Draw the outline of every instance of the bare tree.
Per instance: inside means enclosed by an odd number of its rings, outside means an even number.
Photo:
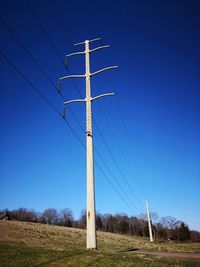
[[[156,223],[159,217],[157,213],[155,212],[151,212],[150,215],[152,222],[154,225]]]
[[[178,220],[174,217],[170,216],[165,216],[167,217],[162,217],[160,222],[162,223],[162,224],[165,228],[174,229],[176,225],[177,221]]]
[[[142,234],[141,234],[144,238],[146,231],[146,226],[147,222],[146,219],[147,217],[145,213],[142,213],[138,216],[141,227],[141,230]]]
[[[41,220],[43,223],[55,225],[58,224],[59,219],[59,215],[56,209],[54,208],[49,208],[45,210],[44,211],[41,216]]]
[[[78,223],[78,227],[82,229],[86,229],[86,211],[84,208],[81,212],[80,219],[79,217]]]
[[[167,232],[167,237],[168,239],[172,239],[173,237],[172,232],[173,234],[173,231],[179,223],[175,217],[169,216],[165,216],[167,217],[162,217],[160,221],[161,224],[163,225]]]
[[[118,232],[122,234],[128,234],[129,232],[129,219],[127,215],[125,214],[116,214],[115,216],[117,220],[117,224],[118,228],[117,231]]]
[[[0,220],[6,219],[33,222],[38,222],[55,225],[61,225],[71,227],[86,228],[86,211],[82,210],[79,220],[75,221],[71,209],[67,208],[63,209],[59,212],[53,208],[49,208],[40,213],[30,209],[23,208],[19,208],[19,209],[11,211],[7,209],[0,211]],[[110,214],[103,214],[98,213],[96,216],[96,225],[97,229],[109,232],[125,234],[132,235],[145,236],[149,236],[148,226],[146,218],[146,214],[141,214],[137,217],[129,217],[123,213],[119,213],[114,215]],[[158,241],[161,240],[171,239],[181,241],[191,240],[193,242],[200,242],[200,233],[197,231],[190,231],[189,227],[183,222],[178,220],[171,216],[162,217],[157,223],[158,217],[157,213],[153,212],[151,214],[151,218],[153,222],[153,226],[154,236]]]
[[[19,209],[12,212],[14,217],[18,220],[20,221],[33,222],[37,222],[38,220],[38,218],[37,214],[34,210],[30,210],[25,208],[20,207],[22,208],[19,208]]]
[[[200,242],[200,232],[193,230],[191,231],[190,232],[190,240],[193,242]]]
[[[103,224],[102,215],[99,213],[97,213],[96,216],[96,229],[99,230],[103,230]]]
[[[62,209],[59,214],[59,224],[63,226],[72,227],[73,225],[74,219],[73,214],[71,210],[72,209],[66,208],[64,209]]]

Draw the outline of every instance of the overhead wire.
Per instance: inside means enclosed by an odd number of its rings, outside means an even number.
[[[21,41],[17,36],[15,33],[7,23],[1,16],[0,19],[0,20],[4,26],[9,32],[13,37],[19,44],[30,58],[36,66],[42,73],[45,77],[50,83],[56,91],[58,91],[56,86],[52,80],[48,75],[44,69],[42,67],[35,59],[30,52],[24,45]],[[69,106],[69,109],[71,112],[75,120],[83,132],[84,132],[84,130],[82,126],[72,109]],[[65,101],[65,100],[64,96],[60,93],[59,94],[63,101]]]
[[[128,141],[128,145],[130,152],[130,154],[134,162],[137,173],[136,177],[139,181],[140,180],[142,192],[145,199],[146,197],[145,189],[144,185],[140,172],[139,167],[136,160],[135,155],[130,138],[128,131],[123,114],[121,107],[121,106],[118,95],[116,91],[116,87],[114,84],[114,82],[112,74],[109,71],[107,74],[110,80],[111,84],[111,85],[116,96],[115,100],[118,108],[121,120],[126,136],[126,140]],[[101,36],[99,29],[99,26],[97,20],[94,15],[94,11],[93,10],[91,1],[89,1],[89,9],[92,20],[93,21],[96,28],[97,33],[98,31],[99,36]],[[135,176],[131,163],[129,167],[133,175],[134,176]],[[105,45],[102,40],[101,38],[99,41],[99,42],[101,45]],[[124,154],[122,149],[121,149],[119,144],[116,142],[118,147],[119,147],[123,154]],[[106,65],[108,60],[107,59],[104,54]],[[113,136],[115,137],[115,134],[111,131]],[[116,137],[115,139],[114,137],[115,141],[117,141]],[[130,188],[132,188],[131,185]]]
[[[1,21],[10,33],[21,46],[28,55],[32,60],[34,63],[39,69],[48,80],[55,89],[57,89],[53,82],[49,77],[48,75],[41,66],[33,57],[29,51],[27,49],[16,35],[4,20],[0,17],[0,19]],[[109,171],[111,175],[115,181],[116,182],[117,182],[116,178],[113,175],[104,160],[103,162],[104,164]],[[97,149],[96,151],[100,158],[101,156],[101,160],[103,160],[103,158],[100,153],[99,153]],[[122,190],[125,195],[125,191],[124,193],[123,188],[121,188],[121,192]],[[61,96],[63,100],[63,96],[61,94]],[[76,118],[78,122],[79,123],[78,119]],[[118,185],[120,188],[119,182]],[[33,83],[31,86],[33,87]],[[21,72],[20,74],[22,74]],[[47,99],[46,100],[47,102]],[[59,114],[60,116],[60,113]]]
[[[127,180],[121,168],[113,154],[104,137],[99,129],[97,125],[96,126],[98,131],[106,147],[109,152],[109,154],[110,154],[113,161],[119,172],[126,184],[134,198],[139,202],[137,203],[140,203],[139,199],[137,197],[130,186],[130,185]]]
[[[66,65],[64,60],[63,60],[61,55],[54,44],[54,43],[51,39],[49,35],[40,21],[37,15],[36,14],[36,13],[28,2],[29,1],[25,0],[24,1],[27,7],[31,13],[35,20],[39,26],[44,35],[52,47],[57,56],[61,62],[67,70],[70,75],[71,75],[71,72],[68,66]],[[80,90],[79,89],[77,85],[73,79],[72,77],[71,80],[77,91],[81,97],[83,97]]]
[[[36,14],[29,3],[27,2],[29,1],[24,0],[24,1],[26,5],[30,11],[32,15],[39,25],[43,33],[50,43],[54,51],[60,60],[63,65],[65,66],[65,62],[64,62],[62,57],[55,46],[51,39],[47,33],[45,29],[38,18]]]
[[[113,188],[120,198],[126,205],[131,211],[135,212],[135,211],[123,197],[116,188],[111,182],[110,180],[103,170],[99,164],[95,161],[96,166],[98,167],[101,172],[108,182],[112,188]]]
[[[25,75],[17,66],[13,64],[11,60],[1,51],[0,52],[1,56],[3,57],[5,61],[10,64],[15,71],[24,79],[37,94],[53,109],[65,122],[68,126],[72,132],[76,137],[81,145],[84,147],[85,147],[84,143],[82,141],[75,131],[71,126],[68,121],[64,118],[62,116],[60,112],[55,107],[48,99],[48,98],[41,93],[34,85]]]
[[[110,148],[102,133],[102,132],[98,126],[96,121],[93,117],[93,121],[98,133],[99,133],[100,136],[109,153],[110,154],[113,161],[115,165],[119,171],[120,174],[125,182],[125,183],[129,189],[129,190],[133,196],[138,202],[139,204],[143,206],[140,201],[136,195],[133,191],[132,188],[128,182],[124,174],[119,165]],[[101,106],[102,111],[104,111],[103,107]],[[105,112],[103,112],[103,113],[105,117]]]
[[[31,6],[28,2],[29,1],[24,0],[25,3],[28,8],[36,21],[41,29],[46,38],[49,42],[59,59],[66,68],[67,69],[69,74],[71,74],[71,73],[67,65],[65,65],[64,60],[63,62],[62,57],[51,39],[49,35],[40,21],[38,17],[35,12]],[[94,123],[101,137],[108,150],[111,155],[112,159],[113,159],[116,166],[119,171],[120,169],[120,173],[125,181],[129,189],[138,202],[138,200],[136,196],[131,189],[131,188],[121,170],[119,166],[119,165],[111,152],[111,151],[104,137],[103,139],[103,135],[101,131],[97,125],[96,121],[93,118],[94,122]],[[77,91],[81,97],[83,97],[77,85],[73,79],[72,80],[74,85]],[[68,108],[72,111],[70,107]],[[79,126],[81,126],[81,125],[79,122]],[[82,131],[84,131],[82,126]],[[74,118],[76,117],[73,114]],[[76,120],[78,123],[77,117]],[[62,98],[62,95],[61,96]],[[64,101],[64,98],[63,99]]]
[[[121,110],[120,113],[122,115],[120,115],[122,122],[124,121],[125,129],[124,127],[126,134],[129,145],[129,149],[132,150],[131,152],[132,156],[134,159],[134,163],[137,164],[136,161],[135,156],[135,154],[133,150],[131,141],[130,140],[130,135],[129,135],[127,127],[125,123],[123,114],[121,108],[118,109]],[[136,167],[138,174],[138,176],[140,176],[139,173],[139,169],[138,164]]]
[[[0,17],[0,19],[1,21],[10,33],[21,46],[28,55],[43,74],[55,89],[57,89],[53,82],[49,77],[42,67],[39,64],[33,57],[29,51],[27,49],[16,35],[8,25],[3,18]],[[41,94],[33,85],[32,82],[30,85],[30,83],[22,73],[22,72],[18,71],[20,70],[16,68],[15,69],[29,84],[33,89],[33,86],[35,91],[36,89],[37,93],[39,93],[41,97],[43,97],[48,104],[60,115],[59,111],[57,111],[53,105],[49,102],[47,98],[42,95]],[[3,57],[10,63],[12,63],[8,60],[9,59],[4,57],[6,56],[2,54]],[[101,155],[96,149],[96,151],[100,157]],[[112,177],[117,181],[115,177],[114,177],[111,172]],[[108,168],[108,167],[104,161],[104,165]],[[14,69],[14,65],[11,64],[11,65]],[[101,156],[101,161],[103,158]],[[63,98],[62,94],[61,97]],[[121,189],[122,191],[124,190],[122,189]],[[119,183],[118,185],[120,186]],[[115,190],[116,192],[116,189]]]
[[[116,100],[118,106],[121,119],[126,136],[126,139],[128,143],[128,145],[130,152],[131,155],[136,169],[137,175],[136,177],[140,180],[142,192],[145,199],[146,199],[146,193],[144,184],[142,179],[141,176],[138,164],[136,160],[135,155],[133,148],[132,143],[130,140],[130,137],[127,127],[124,117],[121,107],[121,105],[118,97],[117,95]]]
[[[36,87],[17,66],[13,63],[12,62],[1,50],[0,53],[0,54],[4,59],[18,74],[22,79],[26,81],[33,90],[50,106],[57,115],[63,119],[71,131],[84,149],[85,151],[86,149],[85,145],[75,131],[68,122],[65,118],[63,118],[59,111],[55,108],[55,107],[48,99],[48,98],[43,95]],[[129,209],[135,212],[132,208],[112,183],[99,164],[95,161],[96,166],[97,166],[103,175],[114,190],[118,195],[120,198],[126,205]]]
[[[100,158],[103,163],[113,179],[123,193],[132,205],[135,209],[136,210],[140,212],[138,208],[137,208],[133,202],[133,201],[125,191],[121,185],[113,174],[111,170],[107,164],[102,156],[96,148],[94,145],[94,149],[96,153]]]
[[[114,83],[113,77],[111,73],[108,73],[108,76],[110,80],[111,84],[111,85],[116,96],[115,100],[119,111],[120,117],[124,130],[126,136],[126,140],[127,140],[130,153],[131,156],[136,169],[136,177],[133,170],[132,164],[129,164],[129,167],[133,175],[134,176],[140,181],[141,185],[141,187],[144,199],[146,199],[146,193],[145,188],[142,177],[141,176],[139,168],[135,155],[134,151],[129,133],[128,128],[127,130],[127,125],[124,118],[123,112],[121,107],[121,103],[119,99],[115,84]],[[101,39],[100,41],[101,45],[105,45],[104,44]],[[123,151],[122,148],[121,151]]]

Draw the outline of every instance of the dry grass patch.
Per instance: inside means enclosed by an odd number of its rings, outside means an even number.
[[[99,232],[97,234],[98,245],[99,249],[94,251],[89,251],[85,249],[86,238],[86,234],[85,230],[64,227],[52,226],[41,224],[20,222],[8,221],[0,221],[0,267],[11,267],[44,266],[56,266],[60,267],[67,266],[77,267],[112,266],[118,266],[123,267],[136,266],[140,267],[147,266],[157,267],[170,266],[200,266],[200,263],[187,260],[181,260],[165,258],[146,254],[140,250],[149,251],[171,251],[175,252],[180,251],[193,251],[200,252],[200,244],[169,244],[149,243],[148,239],[136,237],[132,237],[109,233]],[[137,254],[137,250],[142,252],[142,254]]]

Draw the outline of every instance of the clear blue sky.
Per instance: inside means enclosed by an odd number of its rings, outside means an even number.
[[[92,54],[91,59],[92,72],[109,65],[119,65],[119,69],[100,74],[92,79],[92,95],[108,92],[116,91],[116,96],[98,100],[93,105],[93,114],[95,119],[94,132],[94,142],[96,150],[101,154],[112,173],[104,165],[95,151],[95,159],[111,182],[129,204],[131,210],[113,189],[100,170],[95,166],[96,198],[96,210],[102,213],[124,212],[130,216],[144,212],[144,201],[146,197],[149,201],[151,210],[157,212],[160,217],[170,215],[188,223],[191,229],[200,230],[200,180],[200,127],[199,123],[200,77],[200,55],[199,51],[200,43],[200,5],[199,1],[88,1],[29,1],[28,1],[61,56],[74,52],[72,44],[97,37],[102,37],[103,44],[109,44],[110,48]],[[85,151],[67,125],[11,66],[1,55],[0,66],[1,73],[0,84],[0,107],[1,123],[0,142],[1,152],[0,209],[6,208],[13,209],[20,207],[32,208],[40,211],[49,207],[62,208],[67,207],[72,209],[76,218],[86,206],[86,162]],[[24,1],[1,1],[0,13],[2,18],[56,85],[58,78],[68,73]],[[0,20],[1,50],[12,62],[60,112],[63,107],[63,101],[51,84],[35,65],[2,22]],[[66,100],[80,98],[76,86],[85,96],[85,87],[84,80],[78,80],[75,87],[71,80],[67,80],[62,83],[62,92]],[[72,74],[84,74],[84,58],[80,56],[69,59],[68,66]],[[81,102],[70,106],[85,130],[85,106]],[[66,118],[84,144],[85,135],[75,120],[71,112],[67,110]],[[96,42],[92,47],[99,46],[101,42]],[[112,177],[120,183],[120,189]],[[109,146],[110,153],[105,145]]]

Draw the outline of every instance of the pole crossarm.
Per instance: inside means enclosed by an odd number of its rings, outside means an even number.
[[[86,41],[90,42],[88,43],[101,40],[101,38],[94,38],[96,39],[88,40],[87,40],[83,42],[80,42],[73,45],[75,46],[79,46],[77,45],[85,44]]]
[[[76,102],[86,102],[86,99],[73,99],[75,100],[71,100],[64,102],[64,105]]]
[[[96,38],[94,39],[88,41],[91,42],[92,42],[101,40],[101,38]]]
[[[90,50],[89,52],[94,52],[100,49],[107,48],[111,47],[108,45],[103,45],[105,46],[101,46]],[[77,52],[65,55],[67,57],[79,55],[85,54],[85,51],[81,51],[83,52]]]
[[[85,54],[85,52],[77,52],[73,53],[66,55],[66,57],[68,57],[78,55]]]
[[[91,101],[96,100],[102,97],[108,96],[112,96],[115,94],[113,93],[104,93],[106,94],[102,94],[98,96],[94,97],[90,100],[93,100]]]
[[[83,44],[85,44],[85,40],[84,42],[80,42],[73,45],[73,46],[77,46]]]
[[[100,73],[107,70],[111,69],[118,68],[118,66],[109,66],[111,67],[107,67],[95,72],[91,73],[90,76],[92,76]]]
[[[105,46],[101,46],[90,50],[89,52],[93,52],[99,50],[100,49],[107,48],[111,47],[108,45],[103,45]]]
[[[59,81],[69,78],[84,78],[87,76],[83,75],[67,75],[69,76],[64,76],[60,78],[59,77]]]

